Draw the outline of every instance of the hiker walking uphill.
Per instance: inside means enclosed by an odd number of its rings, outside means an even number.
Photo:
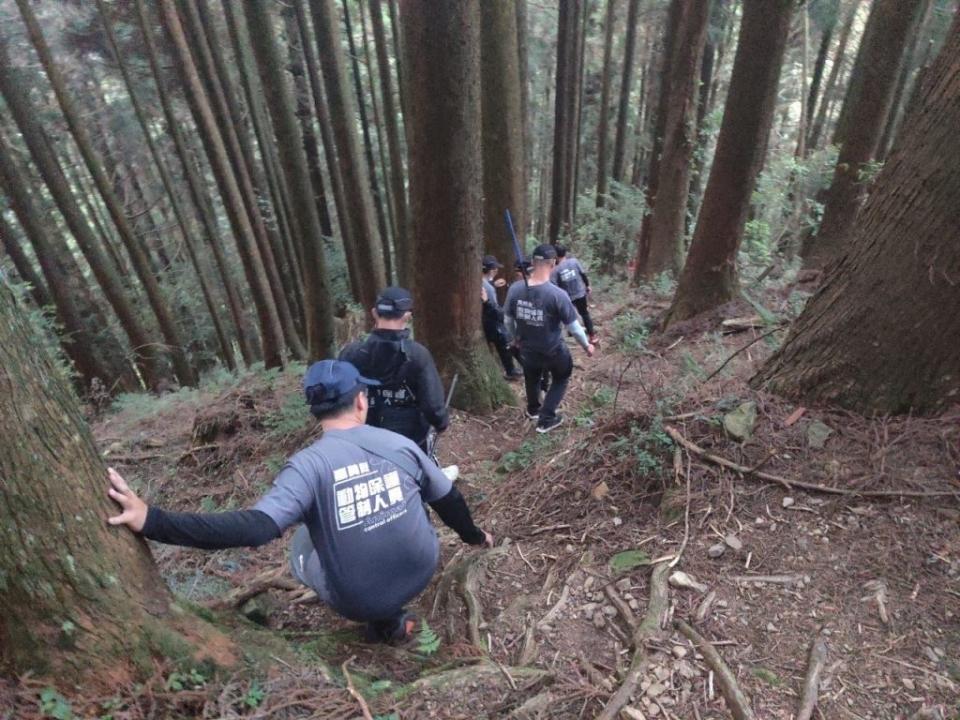
[[[496,288],[505,285],[504,279],[495,280],[499,270],[503,266],[494,255],[486,255],[482,262],[483,275],[481,291],[482,307],[482,323],[485,339],[494,346],[505,372],[505,377],[509,380],[513,380],[523,376],[522,371],[516,367],[510,348],[510,343],[504,326],[503,311],[498,301]]]
[[[590,357],[594,355],[594,347],[589,341],[568,295],[550,282],[550,276],[556,262],[556,251],[553,245],[542,244],[535,249],[532,256],[532,272],[529,279],[516,282],[509,289],[505,306],[505,321],[519,348],[524,373],[528,418],[538,420],[537,432],[546,433],[560,425],[563,419],[556,412],[563,397],[573,369],[573,361],[562,336],[562,326],[566,327]],[[542,401],[540,382],[546,370],[552,379]]]
[[[292,456],[277,476],[272,487],[251,509],[216,513],[177,513],[146,505],[111,468],[109,495],[122,507],[122,513],[109,519],[110,524],[123,525],[151,540],[205,549],[260,546],[280,537],[286,529],[303,522],[291,540],[290,563],[295,578],[316,592],[320,600],[348,619],[367,623],[366,636],[369,641],[397,642],[407,639],[416,628],[417,618],[403,607],[428,585],[439,560],[439,541],[422,504],[428,502],[443,522],[469,544],[492,546],[493,538],[475,525],[464,498],[437,466],[412,442],[398,434],[364,425],[368,413],[367,388],[377,386],[376,381],[362,377],[350,363],[328,360],[312,364],[304,378],[304,394],[312,412],[324,430],[321,439]]]
[[[410,339],[409,321],[412,315],[413,299],[408,290],[397,287],[387,287],[380,294],[372,311],[375,327],[365,340],[349,344],[341,351],[339,359],[353,364],[364,376],[377,380],[380,384],[370,389],[370,409],[367,419],[368,424],[394,431],[414,441],[426,452],[427,440],[431,427],[438,433],[443,432],[449,424],[449,414],[446,407],[443,386],[431,354],[424,346]]]
[[[587,334],[591,343],[597,343],[593,322],[588,309],[588,298],[591,293],[589,279],[581,263],[576,258],[568,254],[567,248],[557,245],[556,249],[558,262],[551,275],[551,282],[561,288],[567,293],[582,319]]]

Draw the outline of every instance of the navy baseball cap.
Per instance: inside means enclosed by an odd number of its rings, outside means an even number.
[[[487,255],[483,257],[482,264],[484,270],[490,270],[496,268],[502,268],[503,266],[497,259],[494,255]]]
[[[391,286],[384,289],[377,297],[375,308],[379,316],[385,318],[398,318],[403,316],[407,312],[413,310],[413,299],[411,293],[404,288]]]
[[[537,246],[532,253],[532,258],[535,260],[548,260],[557,258],[557,253],[556,249],[553,245],[545,243]]]
[[[366,378],[362,376],[354,365],[346,361],[332,360],[324,360],[313,363],[306,371],[303,382],[304,392],[307,403],[315,408],[334,407],[343,397],[352,393],[361,385],[372,386],[381,385],[379,381]]]

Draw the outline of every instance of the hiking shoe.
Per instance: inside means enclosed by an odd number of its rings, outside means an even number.
[[[515,370],[512,372],[505,373],[505,379],[509,382],[517,382],[521,380],[524,376],[523,372],[519,370]]]
[[[538,423],[536,430],[539,434],[547,433],[561,425],[563,421],[563,416],[557,415],[549,419],[541,419]]]
[[[532,412],[528,410],[526,412],[526,417],[531,420],[539,420],[539,411],[535,412]]]
[[[407,611],[403,611],[396,616],[392,618],[367,622],[364,628],[364,640],[371,643],[381,643],[393,645],[403,644],[411,640],[420,626],[420,618],[415,614]]]

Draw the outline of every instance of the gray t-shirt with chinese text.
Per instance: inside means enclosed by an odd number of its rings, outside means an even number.
[[[585,272],[582,266],[576,258],[566,257],[555,267],[551,275],[551,282],[558,286],[566,292],[573,301],[586,296],[587,289],[583,279]]]
[[[320,558],[334,609],[347,617],[361,621],[385,617],[419,593],[433,575],[439,556],[439,542],[422,504],[444,498],[453,487],[449,479],[411,440],[387,430],[365,425],[346,430],[330,430],[310,446],[295,454],[278,474],[270,491],[254,507],[271,517],[282,531],[303,521]],[[401,458],[399,463],[380,457],[378,453]]]
[[[517,281],[511,285],[507,295],[504,314],[515,319],[517,336],[521,349],[549,354],[556,350],[562,342],[562,327],[577,320],[577,313],[568,295],[554,284],[546,283],[525,287],[523,281]]]

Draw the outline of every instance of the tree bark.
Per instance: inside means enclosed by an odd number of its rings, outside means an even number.
[[[612,171],[612,177],[615,182],[622,182],[625,163],[628,112],[633,81],[633,74],[636,37],[640,0],[629,0],[627,21],[623,55],[623,63],[614,147]]]
[[[398,110],[394,103],[390,64],[387,51],[387,42],[383,20],[383,10],[380,0],[370,0],[370,14],[379,74],[382,103],[389,154],[389,178],[395,223],[394,252],[398,279],[401,285],[409,284],[411,278],[413,260],[410,247],[408,207],[404,177],[404,161],[397,116]]]
[[[739,40],[715,156],[690,250],[665,325],[687,319],[731,300],[738,291],[736,260],[756,178],[764,159],[763,154],[773,117],[779,78],[794,3],[790,0],[744,0]]]
[[[160,0],[163,21],[174,47],[187,97],[224,202],[228,217],[236,238],[237,246],[258,315],[265,367],[283,366],[284,335],[250,220],[235,176],[232,170],[222,136],[201,83],[176,10],[173,0]],[[136,0],[145,37],[149,35],[143,0]]]
[[[583,10],[580,27],[578,31],[577,59],[576,104],[574,113],[575,123],[573,134],[573,151],[570,159],[571,165],[570,175],[571,179],[570,190],[571,218],[571,224],[575,226],[577,211],[577,202],[580,192],[580,183],[582,132],[585,97],[584,93],[586,69],[586,42],[589,19],[593,5],[592,0],[584,0]]]
[[[877,0],[872,7],[837,130],[842,143],[831,185],[825,196],[823,216],[818,233],[807,241],[804,253],[805,268],[821,268],[839,255],[843,240],[848,236],[865,196],[866,186],[861,175],[866,167],[874,158],[890,107],[905,46],[923,0]]]
[[[505,226],[504,211],[509,209],[519,233],[526,227],[526,193],[523,164],[524,153],[522,131],[523,124],[520,87],[519,56],[517,45],[516,10],[513,2],[481,2],[481,79],[483,182],[483,238],[486,251],[503,260],[513,257],[514,250]]]
[[[814,63],[812,79],[807,96],[805,109],[806,113],[804,128],[806,133],[804,148],[809,155],[809,139],[811,135],[811,127],[814,121],[821,85],[823,81],[823,75],[828,57],[839,12],[839,0],[836,0],[836,9],[830,13],[822,29],[822,34],[816,58]]]
[[[377,235],[372,218],[373,203],[369,186],[363,179],[363,161],[358,147],[355,126],[352,120],[356,115],[347,85],[346,71],[334,0],[310,0],[314,31],[329,110],[329,114],[341,172],[347,218],[341,218],[350,224],[351,246],[348,246],[347,261],[355,266],[354,274],[359,284],[353,288],[362,305],[368,309],[373,307],[379,290],[385,285],[384,265],[379,252]]]
[[[604,207],[608,190],[607,158],[609,134],[609,114],[612,62],[613,29],[615,24],[614,0],[607,0],[605,18],[603,64],[602,68],[601,93],[598,122],[596,207],[600,208]]]
[[[960,185],[960,132],[960,18],[954,20],[948,41],[923,80],[915,103],[911,105],[892,151],[846,244],[846,250],[792,327],[786,342],[753,379],[752,384],[804,402],[831,402],[863,413],[938,413],[955,403],[960,389],[960,297],[956,288],[960,270],[960,203],[955,202]]]
[[[42,343],[21,315],[10,290],[0,286],[0,436],[7,439],[0,448],[0,575],[0,662],[19,673],[31,671],[65,685],[111,682],[120,685],[155,673],[154,657],[213,655],[220,649],[215,661],[234,664],[231,642],[177,607],[152,560],[145,542],[126,530],[110,529],[103,518],[118,511],[105,496],[106,472],[78,404],[61,373],[46,353],[38,350]]]
[[[661,156],[658,165],[658,183],[656,199],[650,218],[648,250],[645,266],[640,270],[648,279],[664,272],[678,273],[683,264],[682,247],[689,189],[691,157],[697,142],[696,108],[697,102],[697,83],[700,75],[702,54],[710,18],[710,3],[702,0],[672,0],[671,15],[675,15],[675,36],[667,45],[672,55],[668,62],[670,78],[663,81],[667,90],[664,100],[666,108]]]
[[[448,378],[459,372],[455,406],[472,411],[488,411],[504,402],[509,391],[483,339],[480,320],[478,279],[482,242],[481,232],[482,194],[480,39],[480,0],[440,2],[433,0],[406,0],[399,6],[404,40],[404,68],[408,74],[409,110],[407,121],[409,139],[411,217],[418,261],[414,269],[414,291],[418,338],[431,349],[441,374]]]
[[[43,279],[37,272],[28,256],[18,240],[15,230],[6,219],[0,209],[0,243],[13,263],[14,267],[22,282],[28,284],[31,297],[38,308],[43,309],[53,305],[53,301]]]
[[[197,384],[197,376],[186,354],[186,346],[170,311],[169,304],[150,265],[147,256],[111,186],[100,159],[96,157],[84,121],[67,92],[65,81],[52,55],[28,0],[17,0],[17,4],[27,29],[31,42],[36,50],[71,133],[132,262],[133,267],[146,295],[168,349],[178,379],[182,385],[192,386]]]

